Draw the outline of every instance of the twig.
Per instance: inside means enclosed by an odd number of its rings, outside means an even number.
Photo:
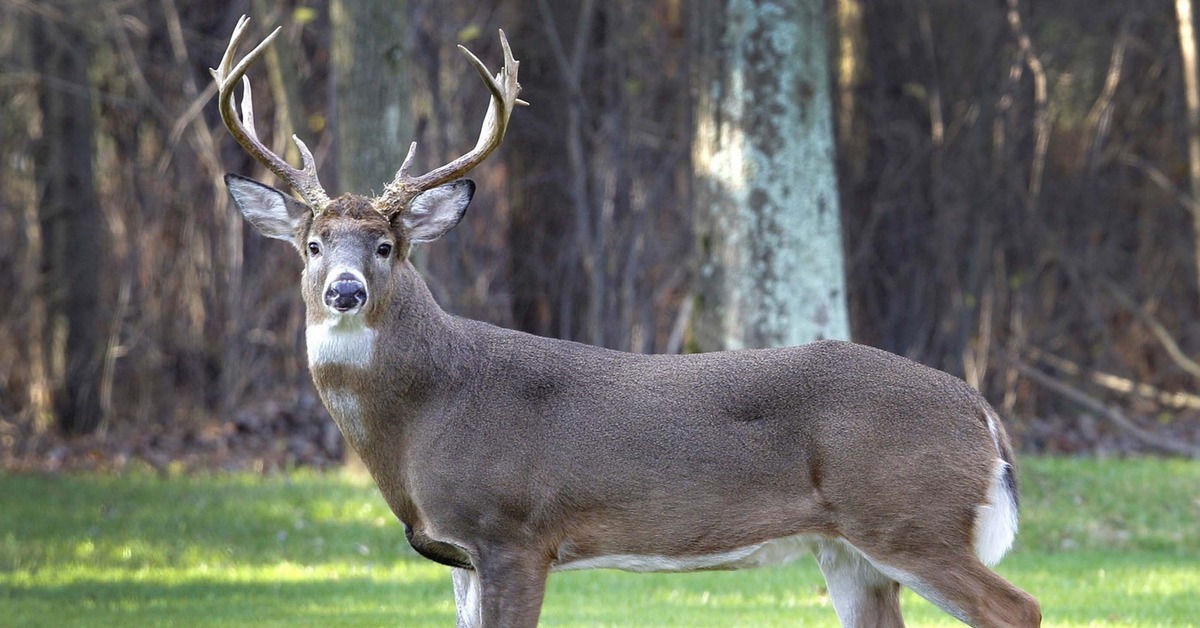
[[[1163,325],[1154,317],[1137,305],[1133,298],[1111,282],[1104,282],[1103,286],[1113,297],[1149,329],[1178,367],[1184,370],[1196,378],[1200,378],[1200,364],[1186,355]]]
[[[1175,392],[1164,390],[1155,386],[1113,374],[1095,370],[1089,371],[1076,363],[1056,355],[1032,348],[1030,352],[1035,359],[1046,363],[1059,371],[1074,376],[1084,376],[1092,382],[1109,390],[1126,394],[1132,394],[1145,398],[1174,409],[1200,409],[1200,396],[1183,392]]]
[[[1034,118],[1035,144],[1030,173],[1028,193],[1028,206],[1030,210],[1036,210],[1042,185],[1044,169],[1050,136],[1051,121],[1052,117],[1048,102],[1047,76],[1043,65],[1034,48],[1031,38],[1022,23],[1018,0],[1008,0],[1008,22],[1017,41],[1020,54],[1033,76],[1035,113]]]
[[[669,354],[677,354],[682,352],[685,335],[690,324],[694,307],[694,298],[690,293],[684,297],[671,330],[665,352]]]
[[[1084,125],[1084,140],[1080,157],[1087,160],[1089,169],[1094,166],[1109,131],[1113,114],[1113,103],[1121,77],[1129,41],[1130,19],[1122,19],[1119,33],[1110,56],[1110,61],[1103,89],[1085,118]]]
[[[1190,213],[1200,211],[1200,205],[1193,197],[1176,186],[1162,170],[1144,158],[1134,154],[1124,152],[1119,156],[1118,161],[1139,171],[1165,193],[1174,197],[1179,202],[1183,209]]]
[[[1120,429],[1145,444],[1165,452],[1192,458],[1200,458],[1200,448],[1178,440],[1157,434],[1142,428],[1128,418],[1123,413],[1075,387],[1059,379],[1045,373],[1004,352],[1000,352],[1000,357],[1024,376],[1076,403],[1102,415]]]

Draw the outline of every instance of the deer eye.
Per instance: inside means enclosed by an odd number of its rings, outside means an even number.
[[[393,249],[393,245],[387,242],[379,244],[376,252],[378,256],[384,258],[388,257],[391,253]]]
[[[310,255],[314,256],[319,255],[321,251],[320,246],[317,242],[309,242],[307,246]]]

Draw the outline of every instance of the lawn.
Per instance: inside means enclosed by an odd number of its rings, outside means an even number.
[[[341,625],[454,626],[448,568],[422,560],[406,546],[402,531],[368,480],[342,473],[305,473],[263,478],[244,474],[162,477],[146,474],[111,476],[0,476],[0,626]],[[1041,599],[1047,626],[1200,626],[1200,463],[1149,459],[1127,460],[1025,459],[1022,471],[1022,529],[1016,550],[1001,564],[1000,573]],[[756,571],[644,576],[604,570],[552,575],[541,624],[548,626],[837,626],[836,619],[815,564],[802,560],[789,567]],[[957,623],[908,592],[902,602],[910,626],[951,626]]]

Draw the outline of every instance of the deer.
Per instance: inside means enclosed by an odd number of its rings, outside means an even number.
[[[499,147],[518,99],[517,63],[502,30],[503,67],[494,75],[465,47],[459,46],[492,95],[475,148],[421,176],[410,174],[416,143],[380,196],[328,195],[318,180],[315,160],[303,141],[293,135],[303,163],[297,170],[256,137],[248,69],[279,32],[278,28],[240,61],[235,60],[249,20],[242,16],[214,75],[222,120],[239,145],[301,197],[232,173],[224,177],[231,199],[261,235],[291,243],[302,258],[301,292],[306,311],[307,361],[317,392],[351,448],[357,452],[417,554],[450,567],[459,627],[536,627],[550,572],[607,567],[636,572],[675,572],[762,567],[814,555],[836,614],[843,626],[903,626],[898,593],[905,586],[968,625],[1038,627],[1042,616],[1038,601],[990,569],[1011,549],[1019,522],[1014,449],[996,411],[965,381],[889,352],[849,342],[826,340],[792,347],[671,355],[636,354],[543,337],[454,316],[443,310],[409,257],[413,246],[435,241],[461,221],[476,187],[464,175]],[[242,82],[241,115],[234,108],[234,90]]]

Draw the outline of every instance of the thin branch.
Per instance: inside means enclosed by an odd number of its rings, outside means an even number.
[[[1052,117],[1048,103],[1048,93],[1046,72],[1035,50],[1031,39],[1024,27],[1021,20],[1018,0],[1008,0],[1008,22],[1017,41],[1021,56],[1025,64],[1029,68],[1034,80],[1034,93],[1035,115],[1034,119],[1035,145],[1030,174],[1028,194],[1028,206],[1032,211],[1037,208],[1042,184],[1045,163],[1048,147]]]
[[[1200,458],[1200,448],[1171,437],[1161,435],[1144,429],[1128,418],[1119,410],[1106,404],[1081,390],[1061,380],[1039,370],[1004,352],[1000,352],[1001,359],[1025,376],[1042,386],[1053,391],[1074,402],[1107,418],[1113,425],[1146,445],[1167,453],[1193,458]]]
[[[1122,153],[1119,158],[1119,162],[1134,168],[1140,172],[1164,192],[1174,197],[1188,213],[1200,213],[1200,204],[1189,194],[1178,188],[1162,170],[1144,158],[1130,153]]]
[[[160,175],[165,174],[176,151],[177,147],[188,127],[198,120],[203,124],[201,115],[211,99],[217,92],[217,84],[209,83],[203,92],[194,98],[189,106],[179,116],[168,135],[167,146],[156,165],[156,172]]]
[[[1200,380],[1200,364],[1185,354],[1164,326],[1154,317],[1136,304],[1132,297],[1111,282],[1104,282],[1103,286],[1114,298],[1148,328],[1177,366]]]
[[[1102,92],[1089,111],[1084,121],[1084,139],[1080,157],[1087,158],[1090,167],[1094,164],[1110,128],[1114,108],[1113,103],[1120,81],[1129,40],[1130,19],[1122,19],[1120,30],[1110,56],[1110,62]]]
[[[102,8],[110,30],[114,33],[118,51],[128,76],[132,79],[132,83],[142,102],[146,104],[151,111],[163,121],[169,120],[171,116],[169,110],[150,85],[143,72],[128,36],[122,15],[118,13],[116,8],[108,4],[103,4]]]
[[[1105,372],[1085,369],[1081,365],[1056,355],[1045,352],[1035,348],[1029,350],[1033,358],[1051,366],[1057,370],[1072,376],[1085,377],[1095,384],[1115,392],[1136,395],[1174,409],[1200,409],[1200,395],[1164,390],[1149,384]]]
[[[684,297],[670,332],[665,351],[668,354],[677,354],[682,353],[684,341],[689,326],[690,326],[694,309],[695,299],[693,295],[689,294]]]

